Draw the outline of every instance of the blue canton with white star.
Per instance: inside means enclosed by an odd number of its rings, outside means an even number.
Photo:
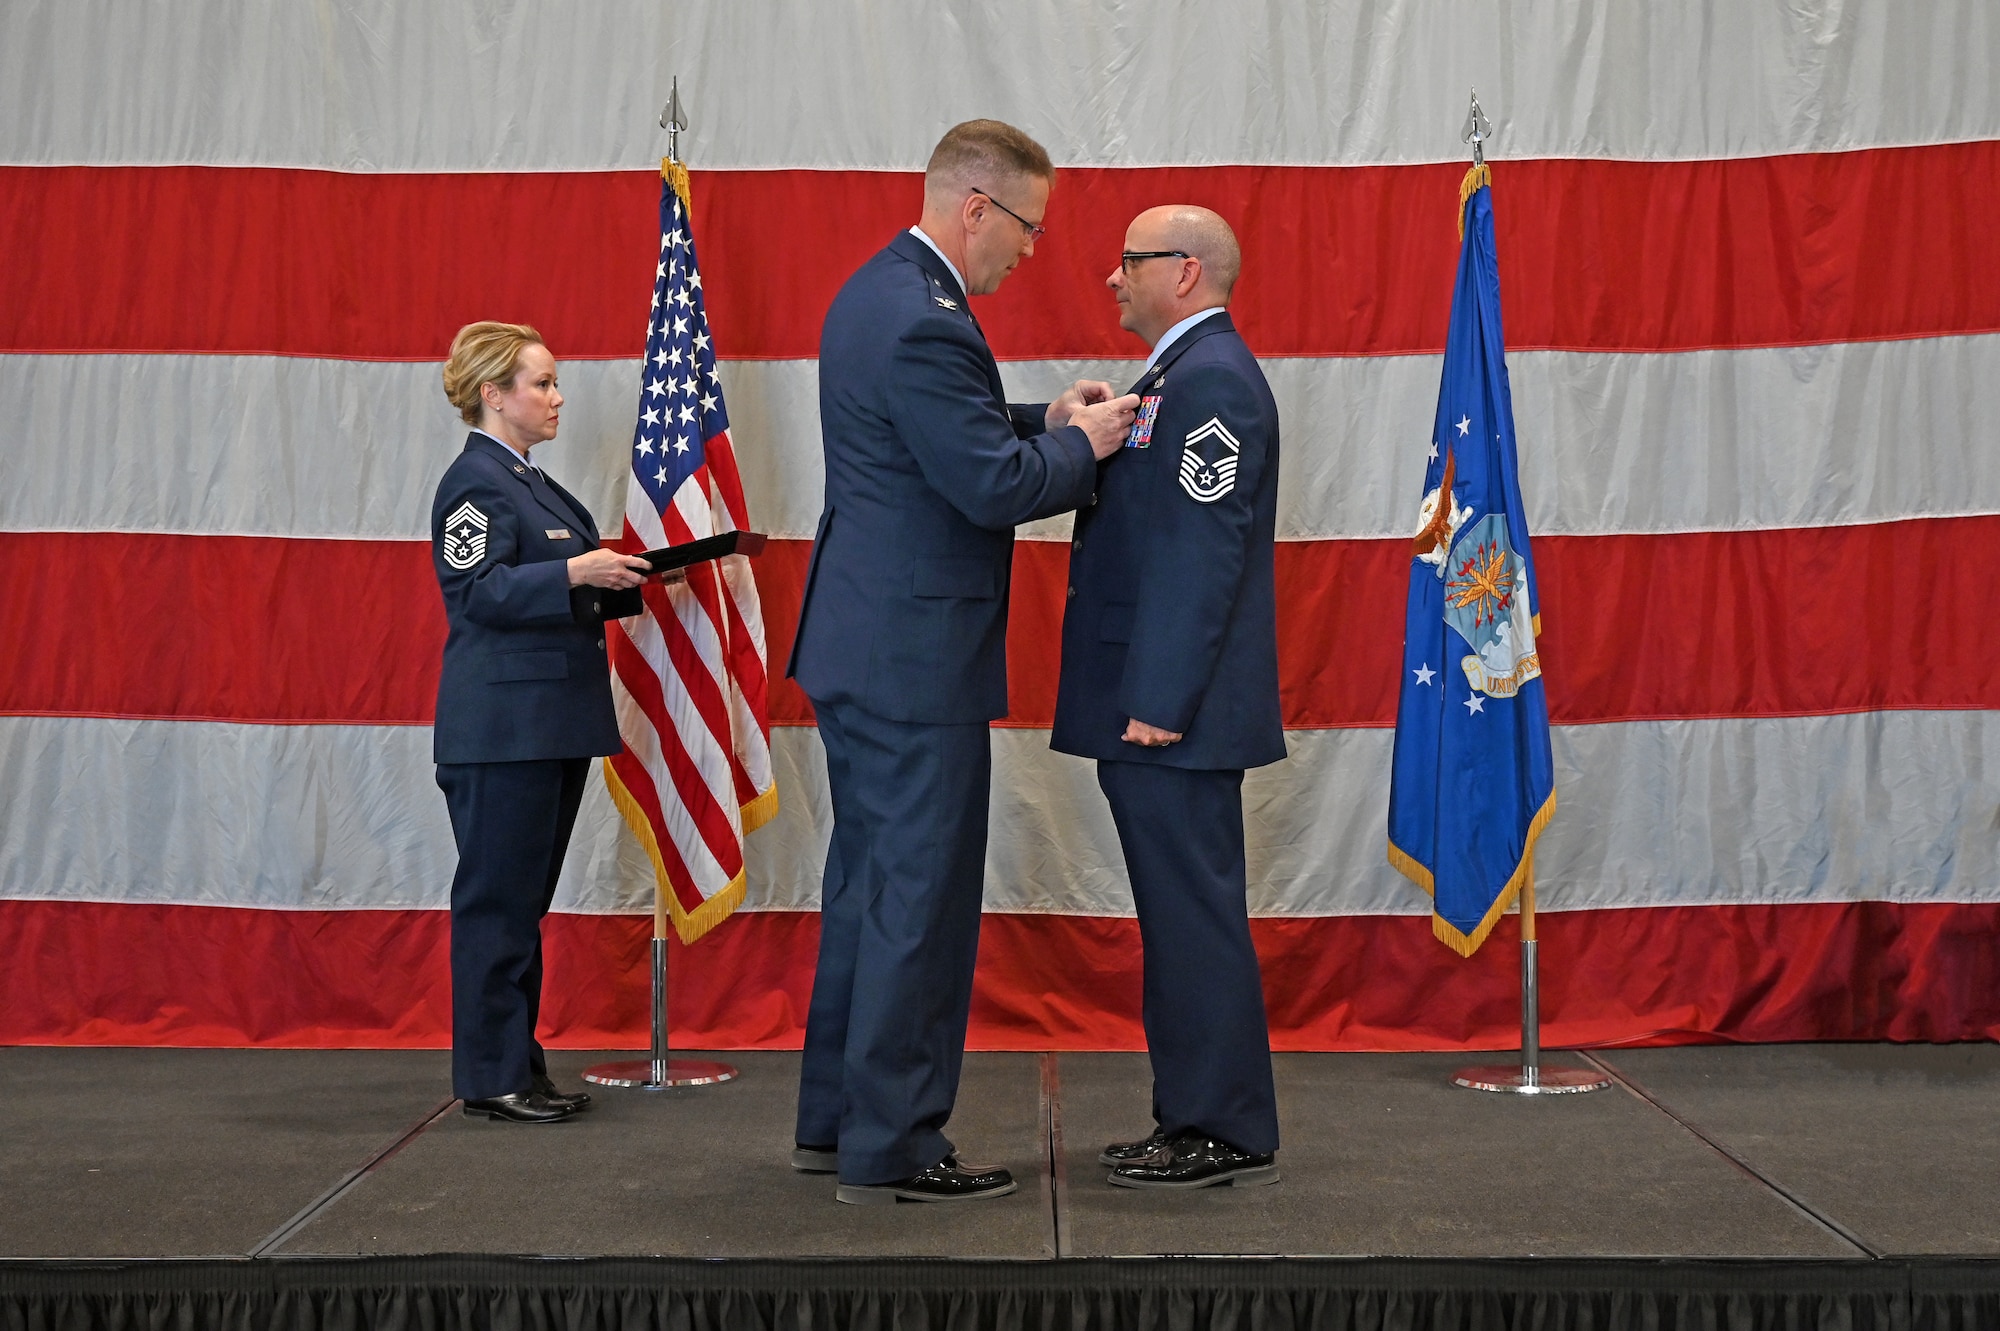
[[[661,240],[642,375],[639,411],[633,439],[632,469],[658,510],[665,511],[678,489],[705,461],[704,442],[727,430],[728,423],[710,337],[694,243],[682,202],[670,183],[663,183],[660,217]]]

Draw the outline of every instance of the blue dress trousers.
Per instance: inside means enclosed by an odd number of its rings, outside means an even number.
[[[1005,633],[1014,525],[1088,503],[1096,480],[1094,456],[1081,428],[1043,429],[1044,406],[1009,407],[996,363],[949,267],[922,240],[904,232],[856,272],[837,295],[823,325],[819,366],[826,491],[789,671],[813,701],[826,754],[835,826],[823,878],[820,945],[802,1067],[796,1138],[807,1145],[838,1144],[840,1180],[858,1185],[891,1182],[938,1163],[954,1149],[943,1132],[958,1087],[980,919],[990,764],[988,723],[1007,712]]]

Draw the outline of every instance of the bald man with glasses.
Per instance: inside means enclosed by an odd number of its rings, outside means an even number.
[[[1096,760],[1130,877],[1144,948],[1143,1015],[1153,1073],[1154,1130],[1145,1137],[1109,1145],[1101,1157],[1117,1186],[1170,1189],[1277,1182],[1278,1128],[1261,975],[1249,932],[1241,787],[1245,770],[1285,758],[1277,672],[1273,558],[1280,422],[1268,383],[1225,310],[1241,267],[1240,250],[1225,220],[1204,207],[1151,208],[1130,223],[1120,263],[1106,281],[1118,302],[1121,326],[1152,346],[1135,391],[1142,401],[1126,447],[1100,466],[1099,503],[1076,518],[1052,748]]]
[[[837,1174],[840,1202],[970,1201],[1015,1191],[1009,1170],[962,1163],[944,1132],[959,1082],[980,922],[991,762],[988,723],[1007,713],[1005,634],[1014,526],[1090,502],[1098,460],[1118,451],[1138,399],[1112,397],[1108,383],[1078,383],[1051,404],[1011,405],[967,297],[994,292],[1039,241],[1055,172],[1044,149],[1016,128],[991,120],[956,125],[938,144],[926,169],[922,218],[849,278],[826,315],[818,361],[826,489],[789,672],[813,701],[825,750],[834,824],[823,878],[820,946],[802,1063],[793,1167]]]

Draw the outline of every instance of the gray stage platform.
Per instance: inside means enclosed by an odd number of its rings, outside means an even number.
[[[1009,1164],[1024,1184],[1015,1197],[969,1206],[840,1207],[831,1180],[787,1169],[796,1054],[724,1054],[744,1075],[722,1086],[654,1094],[597,1090],[598,1108],[570,1124],[532,1129],[465,1119],[448,1101],[448,1058],[443,1053],[0,1049],[1,1257],[73,1258],[471,1253],[855,1258],[917,1256],[1031,1259],[1175,1253],[1422,1256],[1855,1258],[2000,1252],[2000,1046],[1811,1046],[1642,1050],[1595,1055],[1622,1082],[1606,1093],[1529,1101],[1452,1089],[1446,1077],[1469,1058],[1443,1055],[1280,1055],[1276,1063],[1286,1143],[1279,1186],[1159,1196],[1109,1188],[1094,1157],[1104,1141],[1147,1129],[1145,1058],[1127,1054],[972,1054],[952,1131],[966,1156]],[[599,1055],[561,1053],[554,1069],[566,1084]]]

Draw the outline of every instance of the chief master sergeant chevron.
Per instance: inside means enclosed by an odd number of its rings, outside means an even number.
[[[1077,383],[1050,405],[1012,406],[966,297],[993,292],[1040,238],[1055,172],[1045,151],[1022,131],[989,119],[947,131],[926,167],[922,218],[854,273],[833,302],[823,328],[819,366],[826,487],[790,670],[814,704],[826,754],[834,824],[823,878],[820,945],[802,1063],[794,1168],[839,1174],[836,1197],[845,1202],[948,1201],[1005,1195],[1016,1187],[1007,1169],[965,1165],[943,1133],[958,1088],[980,921],[991,761],[987,723],[1006,714],[1005,631],[1014,525],[1089,502],[1099,459],[1118,451],[1137,399],[1112,399],[1108,383]]]
[[[1154,345],[1136,389],[1142,403],[1127,446],[1100,468],[1099,504],[1078,514],[1052,748],[1095,759],[1129,871],[1144,952],[1143,1018],[1152,1066],[1155,1130],[1143,1139],[1110,1145],[1101,1157],[1118,1186],[1167,1188],[1275,1182],[1278,1130],[1261,976],[1248,929],[1241,789],[1244,771],[1285,757],[1276,658],[1274,550],[1279,434],[1276,406],[1264,376],[1224,309],[1240,270],[1240,249],[1226,221],[1206,208],[1152,208],[1130,223],[1120,264],[1106,281],[1120,304],[1120,325]]]

